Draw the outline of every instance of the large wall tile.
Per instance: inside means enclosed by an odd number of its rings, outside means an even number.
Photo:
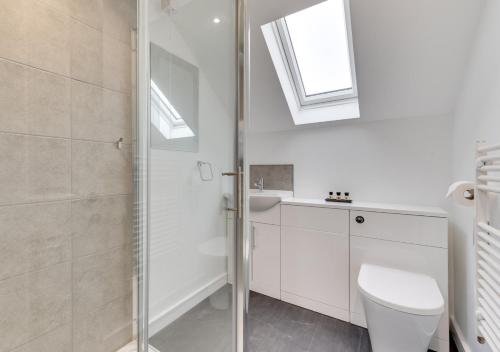
[[[72,21],[71,40],[71,77],[86,82],[92,83],[98,85],[102,85],[102,62],[103,58],[102,45],[102,33],[95,29],[75,20]]]
[[[71,125],[70,113],[71,99],[70,79],[54,74],[30,68],[27,77],[27,87],[26,91],[27,101],[26,107],[28,120],[28,133],[50,136],[66,137],[70,137]]]
[[[13,206],[0,206],[0,280],[17,275],[40,269],[71,260],[71,232],[70,228],[71,210],[71,205],[69,201],[48,203]]]
[[[113,248],[128,246],[132,246],[132,209],[131,196],[118,196],[110,196],[72,201],[72,218],[73,256],[76,257],[105,252]]]
[[[103,15],[103,0],[71,0],[71,13],[73,17],[82,22],[94,28],[98,29],[102,29]]]
[[[0,59],[0,79],[3,83],[0,87],[0,127],[1,131],[61,137],[70,137],[70,101],[71,97],[70,80],[62,76]]]
[[[27,24],[27,49],[28,57],[27,62],[31,65],[38,68],[68,76],[70,72],[70,26],[71,22],[69,16],[39,1],[30,3],[28,14],[30,14]]]
[[[92,195],[131,194],[132,182],[131,145],[123,144],[121,150],[113,143],[105,143],[81,141],[72,141],[72,181],[73,193],[79,197]]]
[[[71,197],[71,146],[70,141],[60,139],[0,133],[0,172],[0,204],[22,203],[62,199],[67,199]]]
[[[65,14],[70,15],[71,15],[71,4],[72,0],[37,0]]]
[[[127,296],[115,300],[95,310],[91,310],[84,312],[80,315],[75,315],[73,325],[73,352],[106,352],[115,351],[125,345],[132,340],[132,296]]]
[[[5,280],[0,281],[0,334],[0,351],[8,351],[30,340],[61,326],[71,322],[71,263],[63,263],[38,272],[33,272]]]
[[[4,60],[0,60],[0,82],[3,82],[0,86],[0,130],[10,132],[28,132],[26,110],[27,94],[27,82],[28,70],[25,66]]]
[[[74,260],[73,267],[73,302],[75,318],[82,315],[86,312],[94,310],[108,303],[117,298],[130,295],[132,290],[132,256],[131,247],[123,247],[106,253],[82,257]]]
[[[126,143],[131,143],[131,124],[130,97],[124,94],[77,81],[73,81],[72,86],[72,137],[76,139],[84,139],[96,141],[101,141],[114,142],[123,137]]]
[[[16,1],[1,0],[0,5],[0,45],[0,57],[30,65],[37,68],[64,75],[69,75],[70,71],[70,17],[65,13],[50,5],[45,2],[39,1],[20,0]]]
[[[92,140],[99,140],[91,133],[95,130],[95,126],[103,123],[103,97],[102,88],[94,85],[74,80],[73,79],[71,86],[72,95],[71,102],[71,114],[72,138],[81,139],[92,138]]]
[[[33,340],[22,346],[11,351],[12,352],[72,352],[72,329],[71,324],[68,324],[57,328]]]
[[[106,122],[100,127],[106,135],[102,137],[102,139],[115,141],[122,137],[126,143],[130,143],[132,139],[132,127],[131,104],[131,96],[122,93],[104,89],[103,92],[103,104],[104,102],[103,111],[104,119]]]
[[[27,18],[26,13],[28,2],[28,0],[20,0],[16,1],[4,0],[0,0],[0,57],[21,62],[24,62],[27,58],[26,32],[27,28]]]
[[[129,46],[115,39],[105,36],[103,43],[103,86],[113,90],[129,93],[131,88],[131,69],[132,71],[131,62],[131,50]]]
[[[104,0],[104,15],[103,30],[104,34],[119,40],[130,45],[131,37],[131,29],[136,27],[136,0]]]

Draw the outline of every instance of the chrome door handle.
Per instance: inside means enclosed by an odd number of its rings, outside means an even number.
[[[256,231],[255,225],[252,225],[252,249],[255,249],[256,247],[256,239],[255,235]]]
[[[239,174],[239,172],[224,172],[223,171],[222,176],[238,176]]]
[[[255,226],[252,222],[251,227],[251,239],[252,243],[251,248],[252,246],[251,257],[251,262],[250,271],[251,271],[250,275],[252,282],[254,278],[254,258],[255,240]]]
[[[224,172],[223,171],[222,176],[230,176],[237,177],[236,184],[236,190],[237,196],[236,207],[234,208],[228,209],[228,210],[237,212],[238,219],[242,219],[243,215],[242,213],[243,207],[243,186],[242,188],[243,180],[243,173],[240,166],[237,171]]]

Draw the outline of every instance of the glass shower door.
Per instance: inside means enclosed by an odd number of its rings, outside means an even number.
[[[149,63],[148,80],[149,137],[148,142],[148,245],[146,249],[147,275],[144,279],[149,350],[164,352],[213,352],[234,351],[236,344],[235,322],[242,319],[235,309],[236,294],[235,283],[239,277],[235,272],[236,245],[236,225],[241,223],[241,197],[237,195],[242,178],[237,165],[238,78],[237,65],[237,0],[180,0],[176,1],[148,0],[146,22]]]

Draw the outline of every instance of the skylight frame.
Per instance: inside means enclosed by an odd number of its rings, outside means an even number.
[[[150,97],[152,110],[156,110],[159,116],[155,116],[163,121],[155,121],[160,123],[158,124],[154,122],[152,117],[152,121],[163,135],[167,139],[176,139],[194,137],[195,135],[193,131],[177,111],[154,81],[152,79],[150,83],[151,90],[150,88],[151,93]],[[169,126],[166,131],[161,128],[162,122]]]
[[[356,99],[358,95],[353,45],[350,13],[349,0],[342,0],[345,18],[346,30],[352,87],[347,89],[343,89],[334,91],[311,95],[307,95],[302,79],[299,67],[293,47],[293,44],[290,36],[285,17],[275,21],[275,33],[281,45],[281,50],[286,68],[293,84],[298,105],[303,109],[308,108],[314,108],[323,105],[328,105],[345,102],[348,100]]]

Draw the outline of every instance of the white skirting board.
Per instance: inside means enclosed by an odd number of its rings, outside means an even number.
[[[152,336],[170,324],[181,316],[186,313],[198,304],[228,283],[228,277],[226,272],[217,277],[186,297],[155,316],[150,317],[149,330],[149,335]]]
[[[469,346],[463,333],[454,316],[450,316],[450,328],[453,339],[455,342],[459,351],[462,352],[472,352],[471,348]]]

